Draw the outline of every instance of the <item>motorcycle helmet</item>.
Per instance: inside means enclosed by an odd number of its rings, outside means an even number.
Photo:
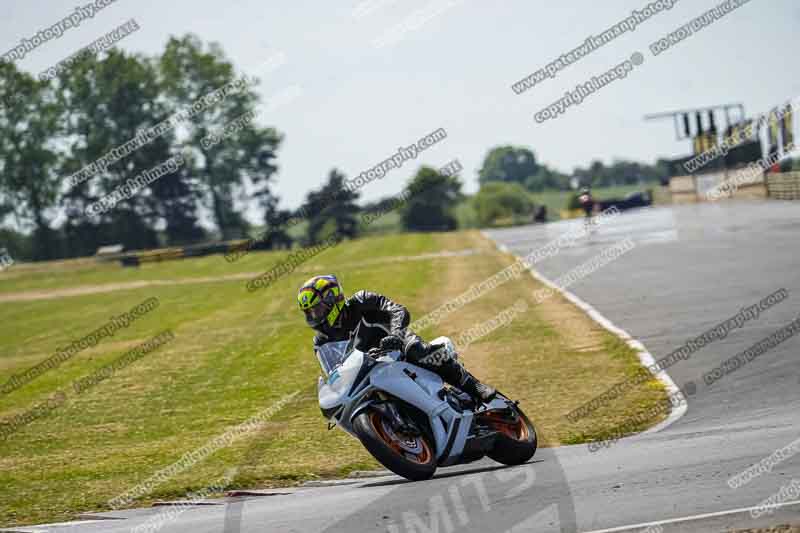
[[[315,330],[322,331],[328,327],[337,327],[341,321],[341,312],[344,306],[344,291],[337,279],[334,275],[319,275],[311,278],[302,285],[297,294],[297,301],[300,308],[304,313],[307,324]]]

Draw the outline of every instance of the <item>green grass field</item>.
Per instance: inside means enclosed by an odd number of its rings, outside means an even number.
[[[81,511],[109,509],[106,502],[290,393],[300,393],[258,431],[243,437],[155,488],[133,504],[141,507],[157,499],[179,498],[211,484],[233,466],[240,466],[231,488],[286,486],[305,480],[342,476],[351,471],[379,466],[356,441],[341,431],[327,431],[316,402],[317,363],[310,349],[311,336],[294,304],[296,286],[314,273],[337,273],[349,294],[364,287],[381,292],[404,304],[418,318],[512,262],[475,231],[440,234],[402,234],[358,239],[326,250],[268,288],[250,294],[244,289],[248,276],[270,269],[286,252],[255,252],[231,265],[221,255],[128,268],[85,260],[14,266],[0,274],[0,385],[124,312],[150,297],[158,297],[160,307],[14,391],[0,396],[0,426],[61,390],[66,397],[63,404],[0,440],[0,524],[11,525],[70,519]],[[531,293],[541,286],[528,276],[494,289],[422,335],[452,335],[491,318],[523,297],[531,304],[529,312],[470,346],[462,355],[468,367],[480,377],[520,399],[539,429],[544,446],[591,440],[664,397],[663,387],[653,380],[574,425],[564,419],[566,413],[636,370],[639,363],[632,351],[558,296],[536,307]],[[175,338],[80,395],[73,390],[72,382],[88,375],[154,335],[169,329]],[[435,256],[440,251],[473,250],[472,255]]]

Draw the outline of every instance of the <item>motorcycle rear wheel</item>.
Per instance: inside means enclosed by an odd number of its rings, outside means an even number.
[[[356,417],[353,423],[354,430],[364,446],[379,462],[392,472],[412,481],[419,481],[429,479],[434,475],[437,465],[434,448],[431,439],[425,435],[416,436],[401,434],[396,434],[380,412],[376,410],[369,410]]]
[[[494,447],[487,455],[493,460],[506,465],[517,465],[525,463],[534,456],[538,445],[538,440],[535,428],[525,414],[516,407],[516,415],[515,420],[499,414],[489,413],[483,414],[483,419],[498,432]]]

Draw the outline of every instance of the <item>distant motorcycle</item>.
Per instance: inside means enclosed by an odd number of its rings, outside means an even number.
[[[537,448],[537,435],[533,425],[514,401],[500,394],[488,404],[478,405],[465,393],[446,386],[440,377],[434,373],[404,361],[401,352],[372,350],[365,353],[357,349],[358,329],[349,341],[332,342],[319,347],[317,355],[325,377],[319,377],[318,392],[320,409],[329,422],[329,429],[337,426],[359,439],[366,449],[385,467],[404,478],[415,481],[431,478],[438,467],[468,463],[486,456],[506,465],[522,464],[533,456]],[[455,356],[455,347],[448,337],[438,337],[431,344]]]

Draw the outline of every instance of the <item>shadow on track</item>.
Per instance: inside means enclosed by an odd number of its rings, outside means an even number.
[[[576,532],[576,519],[573,499],[563,470],[552,447],[538,450],[535,459],[525,464],[513,467],[482,463],[471,468],[448,472],[445,468],[438,476],[423,482],[410,482],[403,480],[378,481],[358,488],[395,487],[387,493],[383,492],[375,498],[365,497],[364,505],[358,510],[326,527],[324,533],[380,531],[391,533],[406,533],[432,531],[490,531],[494,533],[533,531]]]
[[[456,471],[445,471],[441,473],[438,472],[431,480],[443,479],[447,478],[474,474],[490,472],[512,468],[514,467],[503,465],[494,465],[477,468],[463,468]],[[394,479],[392,480],[375,482],[362,485],[358,487],[359,489],[385,486],[400,485],[415,482],[403,479]],[[541,460],[531,460],[519,466],[529,465],[541,462]]]
[[[374,489],[375,496],[364,490],[363,506],[345,517],[334,521],[322,529],[323,533],[352,533],[382,531],[389,533],[404,533],[432,531],[454,532],[457,527],[469,531],[490,531],[494,533],[520,533],[524,531],[571,533],[577,530],[574,502],[564,471],[553,448],[542,448],[537,451],[535,458],[523,465],[511,467],[492,463],[478,463],[474,466],[453,470],[443,469],[432,479],[422,483],[396,479],[365,484],[358,489]],[[223,533],[240,533],[242,529],[244,508],[247,498],[230,501],[226,506]],[[255,435],[253,444],[247,451],[239,468],[254,464],[261,458],[263,442]],[[390,491],[381,490],[391,486]]]

